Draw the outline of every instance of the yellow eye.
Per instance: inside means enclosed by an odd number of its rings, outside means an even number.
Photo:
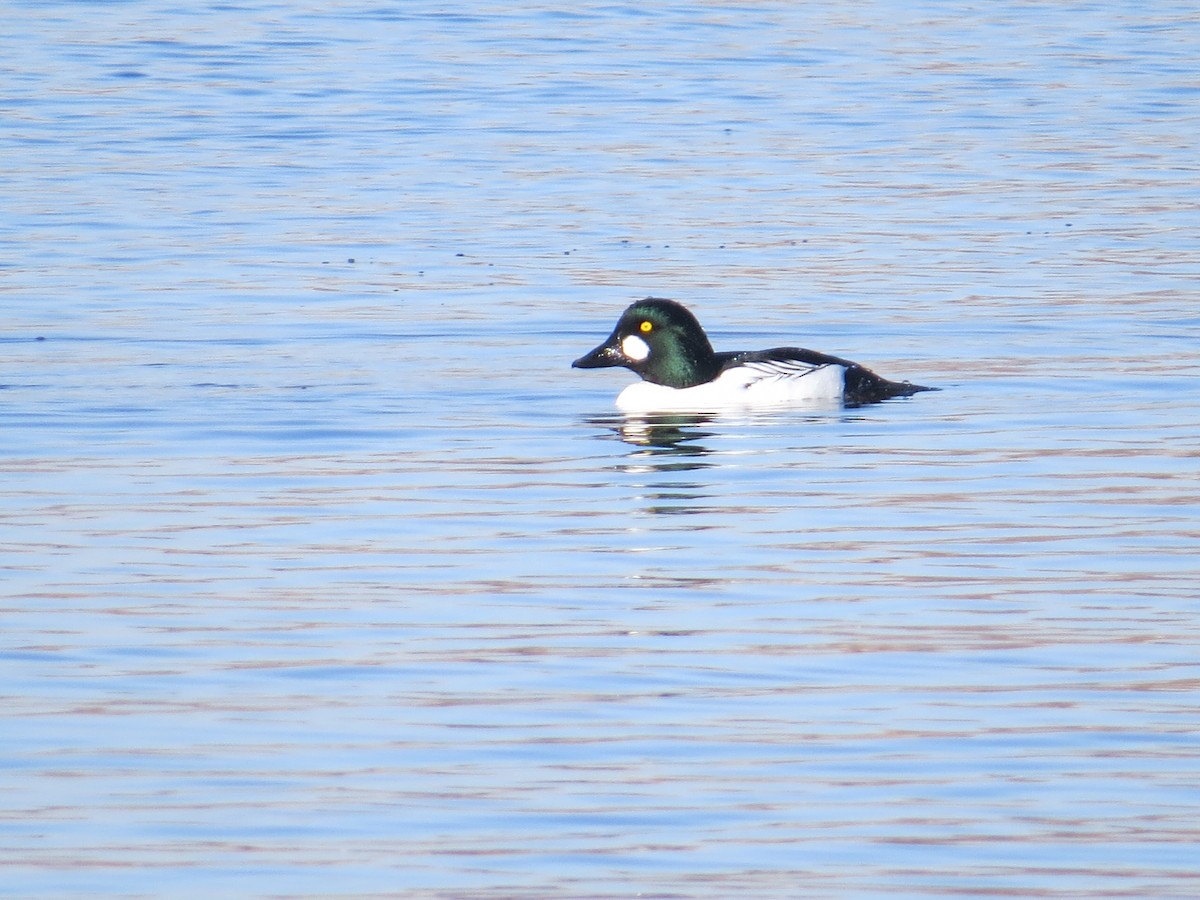
[[[652,331],[654,327],[652,321],[646,320],[641,322],[640,327],[641,332],[648,333]]]

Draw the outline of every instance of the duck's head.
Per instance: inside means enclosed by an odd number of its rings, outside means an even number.
[[[572,363],[575,368],[627,367],[647,381],[675,388],[684,388],[707,382],[715,376],[719,367],[709,340],[696,319],[685,307],[675,301],[659,298],[647,298],[631,305],[625,310],[609,338],[602,344]]]

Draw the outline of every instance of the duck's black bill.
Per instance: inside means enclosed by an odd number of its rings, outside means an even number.
[[[605,343],[571,363],[573,368],[593,368],[610,367],[624,365],[626,361],[623,355],[617,347],[610,343]]]

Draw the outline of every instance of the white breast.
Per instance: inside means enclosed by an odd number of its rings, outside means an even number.
[[[840,402],[844,392],[844,368],[836,365],[812,366],[796,362],[750,362],[730,368],[712,382],[689,388],[677,389],[644,381],[627,386],[618,397],[616,403],[622,411],[634,413],[669,412],[702,412],[818,404],[826,405],[832,401]]]

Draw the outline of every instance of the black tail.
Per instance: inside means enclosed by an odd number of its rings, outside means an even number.
[[[848,405],[860,405],[878,402],[893,398],[910,396],[920,392],[937,391],[941,388],[919,385],[908,382],[893,382],[879,376],[867,369],[856,365],[846,371],[844,402]]]

